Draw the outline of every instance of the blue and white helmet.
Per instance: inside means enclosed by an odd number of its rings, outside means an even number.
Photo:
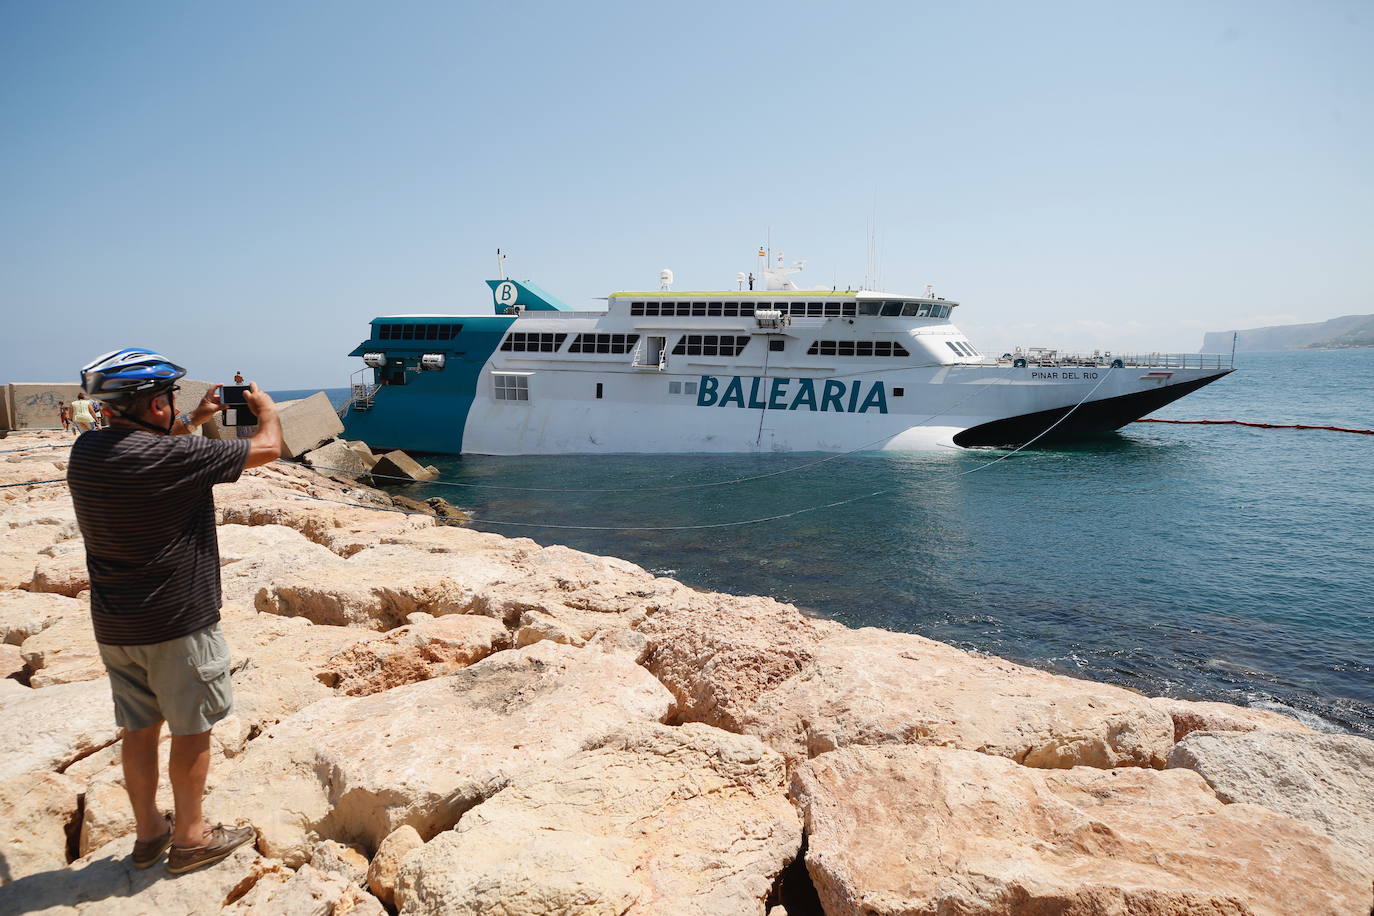
[[[98,401],[113,402],[140,393],[170,387],[186,374],[186,370],[154,351],[144,348],[126,348],[101,355],[81,369],[81,383],[88,396]]]

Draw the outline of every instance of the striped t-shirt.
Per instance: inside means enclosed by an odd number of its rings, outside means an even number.
[[[249,440],[213,440],[192,435],[162,436],[140,430],[108,429],[83,433],[72,446],[67,479],[85,544],[91,587],[91,608],[97,642],[110,645],[145,645],[181,637],[218,622],[221,602],[218,549],[212,486],[237,480],[245,466],[250,446]]]

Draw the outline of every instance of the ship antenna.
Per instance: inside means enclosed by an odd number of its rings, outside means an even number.
[[[498,248],[496,252],[498,267],[498,280],[505,281],[503,263],[507,256]]]
[[[1231,353],[1231,365],[1233,369],[1238,335],[1238,331],[1233,331],[1233,341]]]

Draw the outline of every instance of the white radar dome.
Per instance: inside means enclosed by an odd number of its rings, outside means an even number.
[[[661,290],[670,290],[674,280],[674,276],[672,270],[665,268],[660,273]]]

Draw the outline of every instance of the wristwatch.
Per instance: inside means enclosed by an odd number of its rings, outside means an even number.
[[[183,413],[178,418],[187,429],[193,429],[200,424],[193,422],[190,413]]]

